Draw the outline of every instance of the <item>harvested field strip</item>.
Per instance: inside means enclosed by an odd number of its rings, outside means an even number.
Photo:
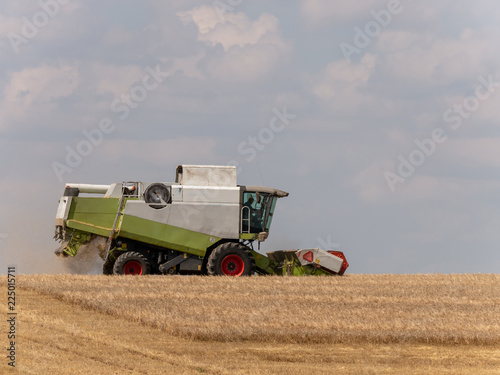
[[[500,275],[432,275],[347,275],[343,277],[262,277],[240,278],[146,276],[142,277],[47,275],[20,276],[18,286],[41,292],[86,308],[118,316],[154,327],[176,336],[195,340],[228,342],[245,341],[292,343],[402,343],[406,342],[434,344],[500,344]]]
[[[77,375],[98,374],[102,375],[125,374],[190,374],[251,375],[270,374],[281,375],[328,374],[337,373],[349,375],[367,374],[444,375],[475,374],[490,375],[497,374],[500,367],[500,350],[498,346],[471,345],[436,345],[405,343],[389,344],[354,343],[350,344],[280,344],[245,341],[228,343],[192,341],[172,336],[162,330],[138,324],[123,318],[85,309],[80,306],[31,290],[19,290],[19,307],[18,366],[12,370],[4,363],[0,364],[0,374],[72,374]],[[0,305],[0,313],[6,314],[5,305]]]

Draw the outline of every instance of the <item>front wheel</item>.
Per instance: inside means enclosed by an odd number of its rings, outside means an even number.
[[[113,267],[113,273],[117,275],[146,275],[151,273],[151,267],[150,263],[146,257],[142,254],[137,252],[132,251],[128,251],[120,255],[116,260]]]
[[[208,259],[207,266],[208,275],[229,276],[233,276],[237,277],[242,276],[251,276],[255,271],[255,261],[251,253],[248,248],[239,243],[229,242],[221,245],[214,249]]]

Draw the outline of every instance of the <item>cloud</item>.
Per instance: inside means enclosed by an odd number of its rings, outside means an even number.
[[[364,202],[378,204],[389,201],[393,197],[384,179],[384,172],[393,168],[393,163],[389,160],[379,160],[371,163],[353,176],[349,177],[344,180],[344,184],[349,188],[354,189],[360,199]]]
[[[407,83],[413,82],[419,85],[433,86],[448,85],[458,81],[467,80],[474,80],[480,74],[489,74],[494,66],[492,61],[497,61],[499,56],[499,49],[494,42],[497,31],[477,31],[469,29],[464,29],[457,38],[437,38],[433,35],[421,34],[418,40],[414,34],[397,32],[383,33],[377,47],[376,53],[384,56],[384,69],[392,75],[394,79],[403,80]]]
[[[81,77],[77,66],[68,64],[60,64],[56,65],[45,65],[35,68],[28,68],[10,74],[9,81],[4,91],[4,99],[1,105],[0,118],[0,129],[3,130],[18,126],[19,122],[27,120],[33,121],[32,126],[36,126],[36,120],[48,115],[58,107],[58,100],[69,96],[73,94],[81,81]]]
[[[462,170],[466,168],[498,168],[500,164],[499,151],[500,139],[486,139],[470,140],[450,140],[439,146],[437,153],[430,157],[421,168],[417,168],[415,172],[402,183],[398,183],[396,191],[392,193],[385,180],[384,173],[388,171],[394,172],[397,161],[388,159],[382,159],[377,155],[378,160],[372,162],[365,168],[344,180],[345,185],[354,189],[359,198],[364,202],[381,205],[404,204],[413,205],[419,202],[431,202],[437,200],[450,203],[457,201],[472,201],[485,194],[489,194],[500,188],[500,183],[492,179],[487,179],[483,172],[484,178],[472,177]],[[439,175],[434,175],[429,172],[440,171]]]
[[[17,54],[17,58],[25,53],[35,45],[47,46],[49,43],[53,48],[65,40],[69,40],[74,37],[76,31],[81,25],[72,16],[84,5],[78,0],[73,0],[68,2],[50,1],[40,1],[36,2],[19,0],[15,5],[14,2],[7,2],[5,7],[4,14],[0,14],[0,34],[2,37],[0,40],[0,47],[4,47],[5,55],[13,57]]]
[[[266,75],[277,67],[291,49],[282,37],[278,19],[274,16],[266,13],[261,14],[257,20],[252,20],[245,14],[241,12],[233,13],[227,11],[222,19],[213,6],[201,6],[188,11],[178,12],[178,16],[185,25],[194,23],[198,30],[198,40],[202,42],[207,46],[212,48],[212,53],[207,56],[206,62],[207,70],[212,78],[221,81],[251,82]],[[222,46],[224,53],[217,53],[217,46]]]
[[[443,156],[450,165],[458,166],[464,168],[500,168],[500,138],[496,137],[492,137],[490,138],[462,139],[451,139],[441,147],[443,148],[442,152]]]
[[[198,55],[192,56],[185,58],[174,58],[173,63],[172,72],[181,71],[186,77],[196,79],[203,80],[206,78],[205,76],[198,67],[198,64],[205,58],[205,54],[202,50]]]
[[[366,54],[359,63],[350,63],[343,59],[337,60],[328,64],[314,79],[312,87],[312,94],[318,98],[330,110],[337,113],[351,112],[371,105],[372,100],[372,96],[363,93],[363,90],[368,86],[370,78],[375,70],[376,56],[371,54]]]
[[[209,160],[215,157],[217,142],[215,138],[209,137],[190,137],[182,136],[170,139],[150,140],[127,140],[119,139],[106,141],[105,147],[98,148],[97,159],[102,158],[111,164],[121,161],[123,162],[132,161],[137,164],[146,163],[150,166],[147,169],[162,167],[166,164],[179,159],[179,155],[184,155],[186,150],[189,150],[189,160],[199,160],[201,165],[203,160]],[[126,150],[125,155],[122,150]],[[187,163],[181,160],[181,163]]]
[[[368,14],[370,9],[385,7],[388,1],[380,0],[368,0],[360,1],[338,0],[334,2],[327,0],[303,0],[301,3],[301,10],[307,21],[313,25],[322,24],[328,21],[337,21],[344,22],[360,16]]]
[[[458,26],[467,23],[473,23],[477,20],[482,21],[478,23],[482,25],[487,21],[496,23],[500,12],[500,8],[496,0],[476,0],[473,7],[468,0],[443,0],[438,2],[430,0],[423,0],[416,2],[402,0],[398,1],[386,0],[366,0],[360,1],[338,0],[334,2],[327,0],[301,0],[300,5],[301,14],[310,26],[317,27],[331,26],[333,22],[343,25],[347,24],[362,27],[364,22],[371,19],[370,11],[378,12],[384,9],[388,9],[389,5],[402,7],[403,12],[397,15],[397,27],[421,31],[423,25],[428,29],[443,31],[459,19]]]
[[[145,76],[145,71],[139,67],[134,65],[126,65],[120,66],[112,64],[105,64],[97,62],[91,66],[91,72],[87,78],[91,80],[92,85],[95,89],[95,92],[99,94],[112,93],[115,97],[119,97],[124,94],[128,93],[133,84],[141,80]]]
[[[413,32],[404,30],[397,30],[387,29],[382,31],[376,41],[376,48],[378,52],[393,53],[399,50],[405,50],[411,47],[412,44],[422,38],[422,33]]]
[[[5,52],[3,53],[12,52],[11,44],[7,36],[9,33],[18,31],[19,25],[19,21],[15,18],[11,17],[7,17],[0,13],[0,35],[2,36],[0,39],[0,46]]]
[[[282,44],[281,40],[276,37],[279,32],[279,23],[276,17],[267,13],[261,14],[257,20],[251,21],[248,16],[241,12],[235,13],[225,13],[222,21],[214,7],[206,6],[202,6],[189,11],[177,13],[184,24],[195,23],[198,28],[199,32],[198,40],[202,41],[214,46],[218,44],[222,45],[225,51],[227,51],[234,46],[244,47],[248,45],[254,45],[260,43],[267,43],[277,45],[277,46]]]

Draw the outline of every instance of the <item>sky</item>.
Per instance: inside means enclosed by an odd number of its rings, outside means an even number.
[[[52,240],[56,208],[66,182],[105,184],[124,181],[173,182],[178,164],[237,165],[239,184],[272,186],[289,192],[290,196],[279,201],[269,236],[260,251],[316,247],[342,250],[350,263],[349,273],[496,273],[500,268],[500,175],[500,109],[500,4],[492,0],[421,0],[335,0],[243,0],[189,1],[3,0],[0,5],[0,271],[5,274],[7,265],[15,265],[19,273],[67,272],[53,253],[58,244]]]

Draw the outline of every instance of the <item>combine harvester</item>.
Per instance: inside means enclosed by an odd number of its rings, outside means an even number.
[[[55,239],[61,242],[61,246],[54,252],[58,255],[74,257],[84,245],[94,248],[104,260],[103,274],[145,275],[150,274],[200,274],[238,276],[258,274],[285,275],[342,275],[349,266],[342,252],[317,249],[285,250],[268,252],[267,257],[254,250],[253,243],[258,240],[258,245],[268,237],[277,199],[288,196],[287,192],[266,187],[236,185],[236,168],[231,166],[182,165],[177,167],[175,183],[148,183],[136,181],[107,185],[67,184],[57,210]]]

